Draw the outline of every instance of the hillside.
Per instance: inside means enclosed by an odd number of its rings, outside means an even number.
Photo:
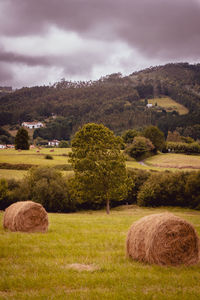
[[[200,115],[200,65],[191,65],[187,63],[178,63],[146,69],[124,77],[119,73],[109,75],[97,81],[81,82],[71,82],[63,80],[51,86],[44,86],[20,89],[10,94],[0,97],[0,126],[9,125],[10,127],[21,124],[23,121],[42,120],[49,119],[53,115],[63,117],[59,124],[65,123],[64,130],[68,132],[64,139],[69,138],[77,129],[81,125],[88,122],[95,122],[102,123],[119,134],[127,129],[137,127],[143,127],[150,124],[156,125],[167,134],[168,130],[172,131],[176,129],[183,135],[188,135],[192,136],[200,131],[199,125]],[[186,113],[182,114],[176,109],[167,110],[165,104],[161,105],[159,109],[154,106],[151,108],[146,108],[146,101],[156,98],[168,98],[173,100],[184,108]],[[48,133],[46,128],[46,132],[38,129],[34,134],[34,137],[40,136],[47,139]],[[47,124],[51,127],[51,123]],[[62,140],[62,134],[60,136]]]

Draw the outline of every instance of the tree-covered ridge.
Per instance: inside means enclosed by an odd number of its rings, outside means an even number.
[[[120,133],[130,128],[143,127],[150,124],[158,126],[167,135],[168,130],[173,131],[178,128],[180,132],[189,131],[185,128],[190,128],[199,124],[200,114],[200,64],[192,65],[185,63],[179,63],[156,67],[143,70],[124,77],[119,73],[103,77],[97,81],[79,82],[66,81],[63,79],[51,86],[44,86],[28,88],[23,88],[0,98],[0,126],[7,125],[21,124],[23,121],[44,120],[54,115],[64,118],[69,127],[67,135],[73,134],[82,125],[89,122],[102,123],[116,133]],[[147,109],[145,99],[163,96],[168,96],[177,102],[185,106],[190,112],[185,115],[180,115],[175,111],[168,112],[164,109],[159,110],[154,108]],[[41,130],[41,137],[46,136],[53,136],[48,132]],[[55,124],[49,126],[51,133]]]

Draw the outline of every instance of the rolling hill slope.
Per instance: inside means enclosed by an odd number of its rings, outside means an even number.
[[[178,128],[182,135],[186,129],[190,131],[193,126],[199,126],[200,114],[200,65],[190,65],[186,63],[179,63],[156,67],[143,70],[124,77],[119,73],[109,75],[104,77],[97,81],[81,82],[70,82],[62,80],[54,85],[19,89],[13,93],[0,98],[0,126],[9,125],[20,125],[23,121],[42,120],[48,119],[53,115],[62,116],[69,125],[69,135],[73,134],[77,129],[81,125],[88,122],[94,122],[101,123],[113,130],[118,134],[127,129],[137,127],[143,127],[150,124],[156,125],[167,134],[168,130],[172,131]],[[154,106],[148,110],[145,101],[158,97],[170,98],[184,107],[187,113],[181,114],[176,110],[170,110],[166,109],[164,104],[159,110]]]

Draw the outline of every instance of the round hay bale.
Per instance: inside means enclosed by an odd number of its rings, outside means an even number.
[[[48,229],[48,216],[46,211],[41,204],[30,201],[24,201],[20,202],[17,202],[9,206],[5,211],[3,219],[3,227],[12,231],[33,232],[46,232]]]
[[[199,239],[193,226],[186,221],[169,213],[164,213],[160,214],[156,214],[144,217],[133,224],[129,230],[127,237],[126,246],[127,256],[135,260],[152,264],[177,266],[182,264],[187,265],[192,265],[198,263],[199,259]]]

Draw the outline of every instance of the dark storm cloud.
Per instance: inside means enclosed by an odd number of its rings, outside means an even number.
[[[42,0],[38,1],[28,0],[3,0],[4,11],[7,12],[4,25],[0,29],[2,33],[12,35],[24,35],[44,33],[50,25],[53,25],[66,30],[71,30],[86,36],[104,39],[112,38],[118,40],[123,40],[133,47],[138,49],[148,56],[156,56],[169,58],[192,57],[199,57],[200,55],[198,48],[200,47],[200,5],[198,0],[133,0],[103,0],[99,1],[91,0]],[[9,21],[7,18],[9,12]]]

